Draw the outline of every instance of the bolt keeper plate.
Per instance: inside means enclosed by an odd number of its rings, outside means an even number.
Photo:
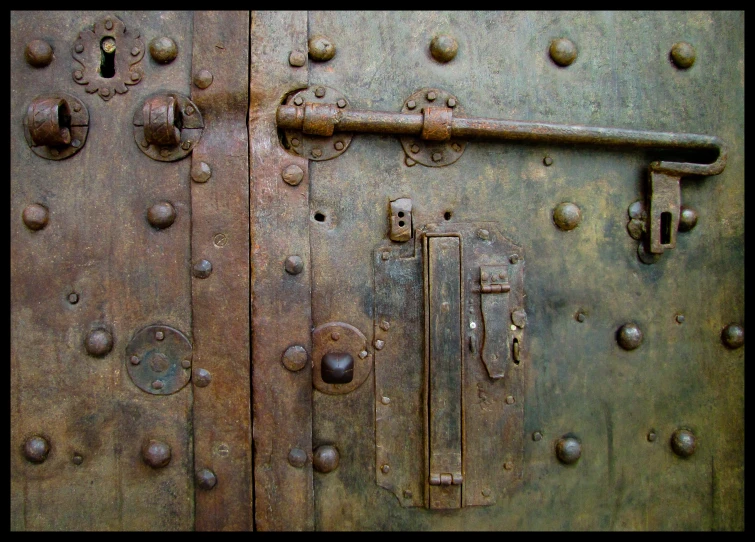
[[[151,325],[142,329],[135,334],[127,346],[125,362],[129,376],[136,386],[148,393],[159,395],[167,395],[175,393],[187,385],[190,380],[191,374],[192,345],[186,336],[178,330],[164,325]]]

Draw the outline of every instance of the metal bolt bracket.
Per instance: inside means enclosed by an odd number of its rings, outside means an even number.
[[[62,160],[75,154],[82,149],[86,141],[88,133],[89,116],[87,108],[79,99],[67,93],[57,92],[58,93],[39,96],[33,100],[27,109],[23,122],[25,139],[30,148],[36,155],[49,160]]]
[[[178,330],[164,325],[150,325],[138,331],[133,337],[126,348],[126,368],[131,379],[137,387],[148,393],[158,395],[169,395],[178,391],[188,384],[192,374],[184,365],[184,361],[192,359],[192,345],[186,336]],[[158,333],[162,333],[162,339],[159,339]],[[155,386],[157,382],[161,383]]]
[[[133,116],[134,136],[137,146],[144,154],[157,161],[170,162],[182,159],[189,155],[202,136],[204,125],[202,116],[197,106],[186,96],[176,93],[169,94],[155,94],[147,98]]]

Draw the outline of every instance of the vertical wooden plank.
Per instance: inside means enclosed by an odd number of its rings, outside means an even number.
[[[249,203],[247,132],[249,12],[238,12],[195,12],[192,73],[208,70],[212,75],[212,82],[206,89],[192,85],[192,98],[204,117],[205,131],[192,156],[192,175],[195,181],[204,179],[196,174],[205,163],[212,173],[208,181],[192,183],[192,264],[204,259],[212,263],[212,273],[206,278],[192,278],[195,400],[193,413],[194,429],[196,488],[196,530],[249,530],[253,529],[249,341]],[[206,384],[206,375],[200,371],[209,371],[210,383]]]
[[[281,362],[283,354],[290,346],[300,346],[311,354],[311,281],[309,233],[309,193],[308,160],[287,153],[278,140],[275,115],[277,107],[289,92],[307,86],[307,68],[290,66],[289,55],[294,50],[307,53],[307,14],[303,12],[254,12],[251,26],[250,103],[249,125],[252,180],[251,221],[252,254],[253,390],[255,460],[255,527],[264,530],[310,530],[314,528],[312,470],[312,386],[311,363],[306,363],[300,371],[289,371]],[[302,180],[297,186],[291,186],[283,181],[280,173],[289,166],[301,168]],[[283,264],[288,256],[300,256],[304,266],[299,274],[288,274]],[[289,453],[296,448],[295,454],[306,454],[307,460],[299,468],[289,463]]]

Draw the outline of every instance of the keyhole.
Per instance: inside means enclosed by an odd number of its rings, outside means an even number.
[[[662,245],[670,244],[671,240],[671,218],[672,216],[670,212],[661,212],[661,239],[660,241]]]
[[[101,58],[100,75],[104,78],[112,78],[115,74],[115,59],[116,43],[114,39],[110,37],[105,37],[101,42],[102,57]]]

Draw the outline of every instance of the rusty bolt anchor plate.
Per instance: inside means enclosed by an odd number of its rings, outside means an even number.
[[[84,103],[77,98],[67,93],[57,92],[36,97],[29,106],[23,120],[24,134],[28,145],[36,155],[49,160],[62,160],[75,154],[82,149],[86,141],[88,133],[89,113]],[[69,143],[64,143],[64,139]]]
[[[335,395],[348,393],[358,388],[367,378],[371,372],[373,356],[369,354],[367,340],[365,336],[355,327],[342,322],[330,322],[319,326],[312,332],[312,349],[313,386],[318,390],[327,394]],[[350,356],[353,361],[353,375],[351,381],[344,383],[329,383],[324,381],[322,373],[322,364],[326,354],[338,354]],[[364,357],[359,355],[364,351],[368,352]]]
[[[140,330],[133,336],[126,349],[126,366],[130,377],[136,386],[148,393],[159,395],[167,395],[175,393],[188,384],[191,376],[191,363],[181,363],[187,360],[190,362],[192,357],[192,346],[189,340],[181,331],[165,325],[150,325]]]
[[[188,156],[202,137],[204,125],[202,116],[197,106],[186,96],[177,93],[163,94],[159,93],[150,96],[140,104],[133,116],[134,136],[138,148],[145,154],[154,160],[166,162],[178,161]],[[161,133],[166,130],[165,121],[168,117],[173,119],[173,124],[180,132],[180,141],[176,144],[161,144],[148,140],[145,136],[145,122],[152,122],[153,126],[148,127],[147,133]],[[145,113],[145,108],[149,101],[149,110]],[[170,103],[170,96],[175,100]],[[149,116],[145,120],[145,114]]]
[[[414,162],[430,167],[443,167],[454,163],[463,155],[467,142],[456,140],[452,137],[446,141],[436,141],[424,140],[417,136],[409,136],[401,137],[400,140],[407,158],[407,164]],[[433,88],[424,88],[417,91],[405,100],[401,113],[422,113],[426,107],[450,107],[454,114],[462,114],[463,110],[458,99],[447,91]]]
[[[309,135],[299,131],[285,130],[284,135],[285,146],[289,152],[311,160],[322,161],[333,159],[344,153],[349,147],[354,134],[343,132],[335,132],[330,136]],[[332,88],[318,85],[301,90],[289,96],[285,105],[292,105],[302,110],[303,115],[307,104],[335,104],[339,110],[349,107],[349,103],[345,96],[337,90]]]

